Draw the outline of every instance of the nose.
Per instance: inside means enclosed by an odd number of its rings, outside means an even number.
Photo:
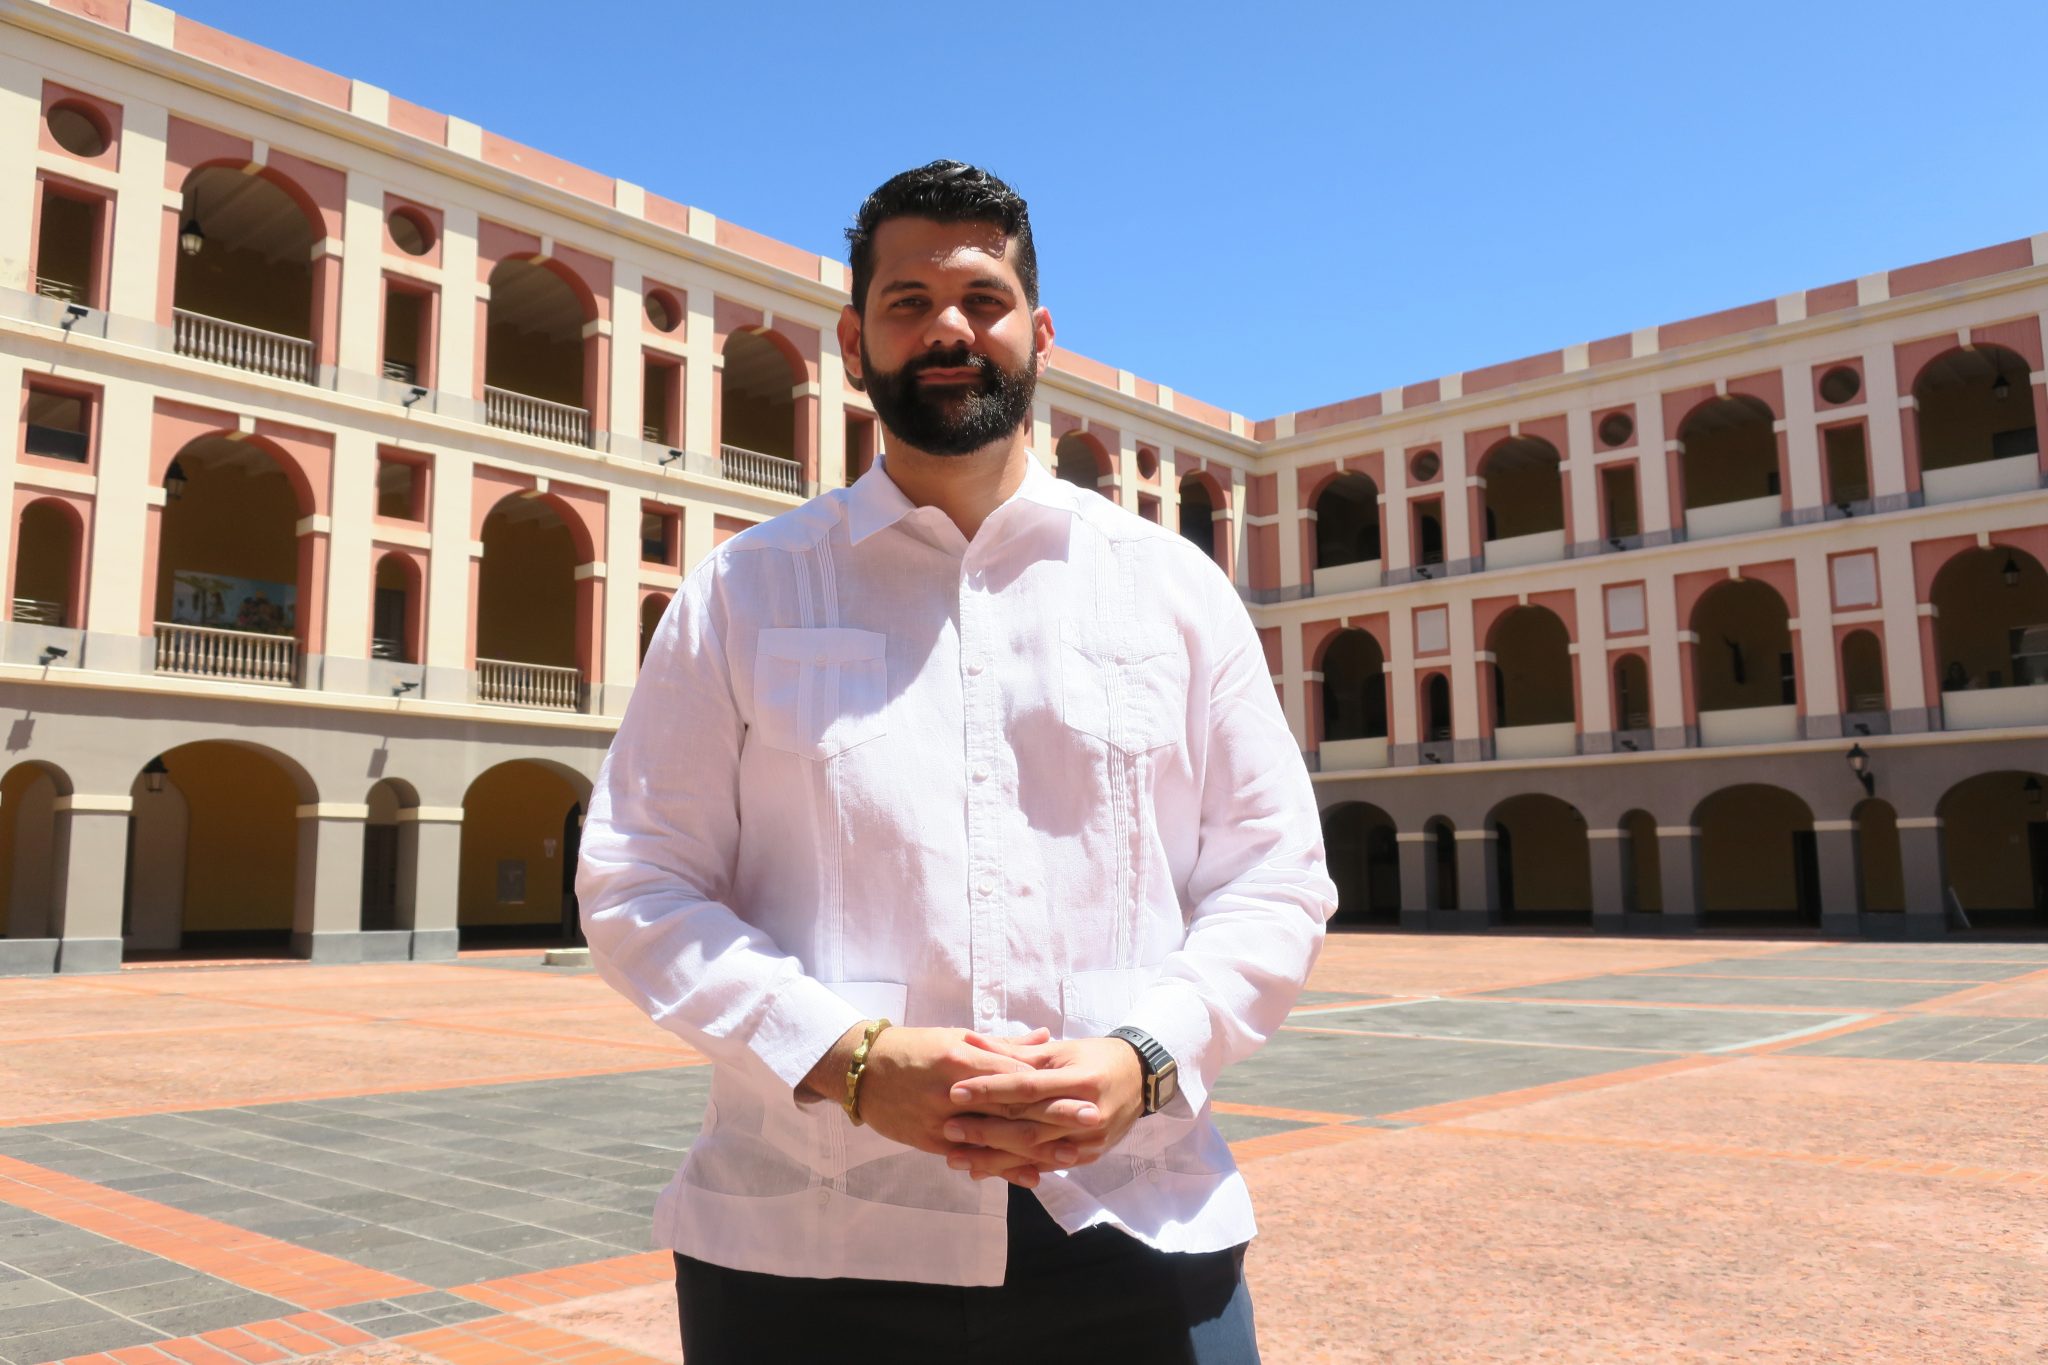
[[[973,329],[959,307],[950,305],[938,310],[928,323],[924,340],[928,347],[948,347],[971,341],[974,335]]]

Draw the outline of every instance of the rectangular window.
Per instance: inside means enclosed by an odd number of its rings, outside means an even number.
[[[385,379],[409,385],[420,385],[426,370],[425,337],[428,297],[387,280],[385,301],[382,370]]]
[[[104,199],[67,193],[46,181],[43,186],[34,271],[36,293],[89,307],[103,307],[100,262],[105,210]]]
[[[1600,476],[1603,508],[1608,538],[1621,539],[1640,535],[1636,470],[1633,462],[1602,468]]]
[[[1158,497],[1142,494],[1138,498],[1138,511],[1142,518],[1158,525],[1161,521],[1161,501]]]
[[[88,463],[90,457],[92,406],[90,398],[71,391],[51,389],[32,383],[27,390],[24,452],[29,455],[78,463]]]
[[[1834,556],[1830,562],[1834,603],[1836,610],[1845,610],[1871,607],[1879,604],[1876,557],[1874,552],[1864,551]]]
[[[876,453],[875,440],[876,426],[873,418],[850,412],[845,416],[845,462],[847,481],[849,486],[871,467]]]
[[[1838,504],[1849,504],[1867,500],[1870,496],[1864,427],[1860,424],[1827,428],[1823,434],[1829,501]]]
[[[1416,637],[1415,648],[1418,654],[1438,653],[1448,650],[1448,609],[1444,607],[1433,607],[1417,610],[1414,617]]]
[[[681,402],[681,366],[648,356],[643,363],[643,409],[642,436],[645,441],[674,448],[681,444],[680,416]]]
[[[426,496],[427,468],[423,462],[380,453],[377,469],[377,493],[376,516],[383,519],[421,523],[426,521]]]
[[[679,520],[674,514],[657,510],[643,509],[640,534],[641,542],[641,558],[644,563],[674,566],[678,563]]]
[[[1611,585],[1606,590],[1607,629],[1609,634],[1617,635],[1639,633],[1647,629],[1645,590],[1642,583]]]

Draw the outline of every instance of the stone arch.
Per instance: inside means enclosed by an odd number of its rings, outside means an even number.
[[[582,818],[589,801],[590,783],[580,772],[554,760],[531,756],[500,763],[475,777],[464,793],[457,920],[466,943],[497,941],[575,941],[580,933],[572,886]]]
[[[1449,677],[1445,672],[1438,670],[1429,673],[1420,680],[1421,713],[1423,724],[1423,739],[1425,743],[1449,742],[1455,737],[1455,730]]]
[[[1921,474],[2021,456],[2038,457],[2039,439],[2032,393],[2032,364],[2018,352],[1995,343],[1950,348],[1928,359],[1916,373],[1911,386]]]
[[[1876,634],[1869,629],[1856,629],[1845,634],[1840,641],[1841,705],[1845,715],[1884,713],[1888,710],[1882,646]]]
[[[477,659],[560,668],[587,667],[579,615],[585,608],[577,568],[591,559],[589,532],[573,508],[551,494],[512,493],[499,499],[484,518],[479,537],[485,549],[478,567],[476,606],[472,627]]]
[[[1445,816],[1433,816],[1424,825],[1425,904],[1429,910],[1457,910],[1460,904],[1457,845],[1455,824]]]
[[[1384,556],[1378,487],[1371,477],[1355,470],[1334,475],[1318,490],[1312,504],[1316,513],[1316,568],[1324,568],[1379,560]]]
[[[1545,793],[1524,793],[1502,800],[1487,815],[1486,826],[1494,835],[1499,907],[1505,922],[1538,925],[1579,924],[1591,923],[1592,887],[1590,849],[1585,818],[1573,805]]]
[[[1858,804],[1852,812],[1857,874],[1858,909],[1865,913],[1896,913],[1906,911],[1902,854],[1896,812],[1890,803],[1878,798],[1870,798]]]
[[[1488,633],[1486,649],[1495,657],[1489,671],[1493,680],[1493,722],[1496,728],[1568,724],[1576,721],[1576,687],[1569,629],[1556,613],[1540,605],[1514,606],[1494,622]]]
[[[1625,812],[1616,825],[1621,835],[1622,907],[1625,913],[1659,913],[1663,910],[1661,853],[1655,818],[1647,811],[1639,808]]]
[[[1213,561],[1226,567],[1228,531],[1227,498],[1216,479],[1205,471],[1193,471],[1181,477],[1178,490],[1179,506],[1178,518],[1179,532]],[[1224,529],[1224,536],[1218,537],[1219,523]]]
[[[1076,486],[1102,493],[1115,472],[1114,462],[1101,440],[1092,434],[1077,428],[1059,437],[1054,452],[1056,476]]]
[[[792,461],[801,461],[805,454],[804,431],[805,405],[796,395],[809,379],[806,361],[794,343],[773,328],[761,326],[736,327],[726,336],[718,378],[718,440],[721,446]]]
[[[1928,598],[1933,607],[1934,666],[1943,694],[2015,687],[2048,681],[2048,570],[2027,550],[1995,542],[1959,551],[1942,564],[1931,585]]]
[[[1697,829],[1701,922],[1710,927],[1814,926],[1819,922],[1818,852],[1810,806],[1785,788],[1763,784],[1740,784],[1718,789],[1698,805],[1691,821]]]
[[[73,783],[63,768],[45,761],[28,760],[16,763],[0,775],[0,939],[47,939],[59,936],[61,907],[57,904],[57,871],[62,863],[62,830],[57,802],[75,791]]]
[[[216,432],[193,438],[169,454],[156,478],[182,490],[162,505],[154,549],[154,589],[149,620],[157,641],[158,670],[290,685],[299,681],[299,652],[319,650],[326,537],[301,530],[319,506],[307,466],[266,437]]]
[[[370,657],[413,664],[424,663],[425,574],[415,554],[401,550],[391,550],[378,555],[373,572]]]
[[[324,214],[311,194],[296,179],[273,166],[251,167],[218,157],[193,166],[181,183],[180,237],[188,237],[196,224],[201,248],[195,253],[175,249],[170,293],[175,348],[181,353],[291,379],[314,379],[314,351],[328,311],[322,283],[333,267],[314,260],[315,247],[329,235]],[[268,346],[259,337],[220,328],[217,324],[295,340],[299,346]]]
[[[1534,436],[1512,436],[1493,443],[1481,457],[1475,474],[1485,482],[1481,501],[1484,541],[1522,540],[1525,536],[1562,534],[1567,526],[1561,455],[1551,443]]]
[[[671,600],[670,593],[649,592],[642,596],[639,613],[638,657],[642,664],[659,623]]]
[[[2048,925],[2048,805],[2042,798],[2048,775],[2031,769],[1999,769],[1965,778],[1945,791],[1937,807],[1941,823],[1943,861],[1950,891],[1972,927],[1983,929],[2038,929]]]
[[[1367,802],[1345,802],[1326,809],[1321,817],[1332,877],[1339,889],[1338,922],[1398,924],[1401,901],[1399,856],[1395,822],[1382,808]]]
[[[1386,738],[1389,732],[1384,655],[1377,640],[1368,630],[1348,629],[1337,632],[1322,647],[1318,668],[1322,675],[1321,742]]]
[[[22,503],[18,513],[13,544],[14,562],[7,614],[9,621],[75,629],[83,624],[86,521],[80,510],[64,497],[34,496]]]
[[[1790,633],[1790,610],[1775,587],[1759,579],[1740,579],[1718,583],[1701,596],[1691,613],[1690,628],[1698,638],[1694,650],[1695,707],[1700,713],[1793,705],[1798,701],[1795,658]]]
[[[1780,496],[1780,467],[1774,413],[1765,401],[1749,395],[1727,394],[1707,399],[1693,408],[1678,425],[1683,508],[1687,511]]]

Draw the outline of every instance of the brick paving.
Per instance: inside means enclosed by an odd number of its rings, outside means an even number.
[[[1217,1120],[1253,1184],[1263,1229],[1249,1259],[1267,1361],[2035,1361],[2048,1354],[2048,949],[2033,943],[1842,944],[1385,935],[1335,935],[1287,1028],[1216,1087]],[[492,952],[444,965],[158,964],[106,978],[0,981],[0,1365],[86,1360],[95,1365],[464,1365],[679,1362],[667,1256],[646,1249],[650,1206],[702,1116],[704,1061],[615,999],[586,968],[543,967],[534,953]]]

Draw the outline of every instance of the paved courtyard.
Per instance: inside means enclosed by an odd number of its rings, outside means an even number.
[[[1216,1110],[1255,1191],[1263,1229],[1249,1260],[1267,1361],[2039,1361],[2048,1357],[2048,945],[1334,935],[1289,1027],[1216,1089]],[[158,966],[107,977],[0,982],[0,1361],[151,1365],[317,1360],[328,1365],[612,1365],[679,1360],[666,1257],[646,1251],[647,1212],[697,1124],[707,1076],[700,1059],[621,1002],[586,969],[540,967],[532,953],[492,953],[450,964]]]

